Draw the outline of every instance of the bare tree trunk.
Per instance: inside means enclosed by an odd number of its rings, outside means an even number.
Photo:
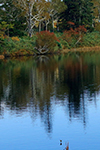
[[[40,20],[39,27],[39,33],[41,30],[41,22]]]
[[[52,27],[54,33],[54,20],[52,15]]]
[[[81,4],[80,6],[80,10],[79,15],[80,13],[79,21],[79,25],[81,25],[82,21],[81,17],[82,11]]]
[[[49,19],[48,21],[47,19],[46,24],[46,32],[48,29]]]
[[[48,25],[46,22],[46,32],[48,29],[47,25]]]
[[[58,25],[59,16],[57,19],[57,30],[59,33],[59,23]]]
[[[28,31],[29,37],[32,37],[32,24],[31,15],[32,17],[30,7],[30,2],[29,4],[29,16],[28,27]]]

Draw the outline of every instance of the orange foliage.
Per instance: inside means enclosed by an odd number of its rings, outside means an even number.
[[[71,25],[75,25],[75,23],[70,21],[66,22]]]
[[[41,37],[47,38],[45,37],[49,37],[56,41],[60,42],[58,38],[55,36],[54,32],[44,31],[40,31],[42,32],[39,32],[36,34],[37,36],[43,38]]]
[[[36,46],[36,47],[39,51],[39,49],[43,49],[42,53],[43,52],[44,54],[47,49],[48,49],[49,52],[53,52],[54,51],[54,47],[57,45],[56,41],[60,42],[59,41],[59,40],[55,35],[53,32],[46,31],[43,31],[39,32],[35,35],[37,35]]]
[[[83,36],[85,32],[86,34],[87,30],[84,26],[83,24],[82,26],[80,26],[74,29],[72,28],[69,29],[71,30],[67,30],[63,32],[62,39],[63,39],[69,43],[70,44],[71,43],[73,38],[78,39],[78,38]],[[74,26],[74,23],[73,24]]]
[[[79,33],[79,32],[83,33],[87,32],[87,30],[84,26],[83,24],[82,26],[80,25],[79,27],[75,28],[75,31]]]
[[[19,41],[21,40],[17,37],[12,37],[12,40],[15,41]]]
[[[80,26],[74,29],[70,28],[70,30],[66,31],[63,32],[69,35],[69,36],[73,36],[74,34],[74,36],[80,34],[81,31],[81,34],[87,32],[87,29],[83,26],[85,25],[81,26]]]
[[[4,39],[4,35],[2,34],[0,34],[0,38],[3,39]]]
[[[4,59],[4,55],[0,55],[0,59]]]

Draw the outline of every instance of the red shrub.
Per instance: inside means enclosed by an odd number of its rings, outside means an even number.
[[[82,39],[82,38],[85,32],[86,33],[87,32],[86,28],[83,26],[85,25],[81,26],[80,26],[74,29],[72,28],[69,29],[71,30],[64,31],[62,37],[62,39],[68,42],[69,44],[70,46],[71,44],[73,39],[77,40],[76,41],[80,38]],[[74,26],[74,23],[73,24]]]
[[[70,21],[66,22],[70,25],[75,25],[75,23]]]
[[[53,32],[46,31],[42,31],[40,32],[39,32],[35,35],[37,35],[36,45],[36,49],[37,49],[39,53],[44,53],[50,51],[48,52],[53,52],[54,50],[55,45],[56,47],[56,41],[58,41],[59,43],[59,41]]]

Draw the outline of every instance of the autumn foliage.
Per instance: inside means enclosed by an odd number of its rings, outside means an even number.
[[[42,32],[39,32],[35,35],[37,36],[36,45],[36,49],[41,53],[49,52],[53,52],[54,51],[54,47],[58,44],[55,42],[59,42],[58,38],[57,38],[53,32],[45,31],[40,31]]]
[[[69,28],[71,29],[69,30],[64,31],[62,37],[61,38],[67,42],[68,42],[69,45],[71,45],[73,40],[77,41],[80,37],[81,40],[84,34],[85,32],[86,34],[87,30],[84,26],[83,24],[82,26],[80,26],[74,29],[73,28]],[[71,22],[70,24],[72,24]],[[74,26],[74,23],[73,24]]]
[[[11,39],[14,41],[19,41],[21,40],[17,37],[12,37]]]
[[[71,25],[75,25],[75,23],[70,21],[68,21],[67,24]]]

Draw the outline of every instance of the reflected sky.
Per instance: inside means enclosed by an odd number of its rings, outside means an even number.
[[[99,138],[100,133],[99,128],[100,118],[99,120],[100,108],[100,63],[98,59],[100,56],[100,54],[76,54],[64,55],[39,57],[31,58],[21,58],[13,60],[9,59],[8,60],[0,61],[0,122],[0,149],[4,150],[8,150],[8,146],[10,150],[40,150],[38,149],[47,150],[64,150],[69,141],[70,150],[84,150],[94,149],[99,150],[100,145]],[[60,140],[62,140],[62,145],[60,145]]]

